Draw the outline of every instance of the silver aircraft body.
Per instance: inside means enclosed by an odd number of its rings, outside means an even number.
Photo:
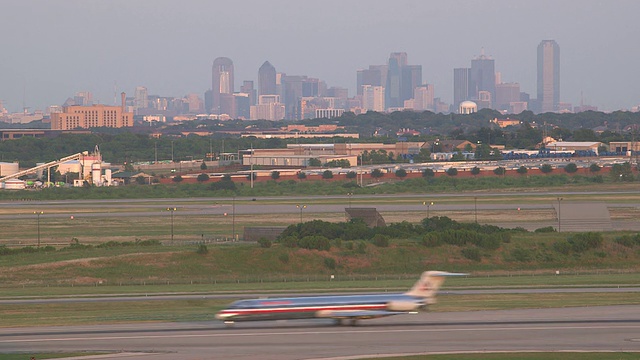
[[[304,297],[273,298],[242,300],[234,302],[227,308],[217,313],[216,318],[230,325],[237,321],[248,321],[271,320],[324,318],[333,319],[339,324],[346,320],[355,325],[357,320],[377,318],[394,315],[412,313],[426,310],[428,305],[435,303],[435,295],[447,276],[460,276],[465,274],[436,271],[425,271],[413,287],[405,293],[388,294],[316,296]]]

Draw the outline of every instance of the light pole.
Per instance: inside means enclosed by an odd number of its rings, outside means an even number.
[[[474,197],[474,211],[475,223],[478,223],[477,212],[477,197]]]
[[[563,199],[562,197],[558,197],[557,199],[558,205],[558,232],[561,232],[561,202]]]
[[[175,207],[173,208],[167,208],[167,211],[170,211],[171,219],[171,240],[173,243],[174,237],[174,213],[177,209]]]
[[[171,161],[173,164],[174,160],[174,140],[171,140]]]
[[[37,248],[41,247],[40,246],[40,238],[41,240],[40,233],[40,216],[44,213],[41,211],[37,211],[33,213],[36,214],[37,218]]]
[[[431,202],[423,201],[423,206],[426,206],[427,209],[426,214],[426,218],[429,218],[429,214],[430,206],[434,205],[434,202]]]
[[[232,237],[234,242],[236,240],[235,225],[235,202],[236,198],[237,197],[233,196],[232,201]]]
[[[306,209],[307,205],[302,205],[298,204],[297,206],[296,204],[296,208],[298,208],[300,212],[300,222],[302,225],[302,213],[303,209]]]
[[[351,199],[353,195],[353,194],[354,193],[350,192],[348,193],[347,193],[349,204],[349,208],[351,208]]]

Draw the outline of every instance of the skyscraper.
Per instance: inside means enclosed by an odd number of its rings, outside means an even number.
[[[453,85],[454,92],[453,97],[454,101],[453,106],[454,109],[458,109],[460,103],[466,100],[469,100],[469,68],[454,68],[454,87]]]
[[[259,69],[258,76],[258,95],[277,95],[276,80],[276,70],[274,66],[267,61],[265,61]]]
[[[211,112],[214,114],[229,114],[235,111],[231,109],[227,109],[222,106],[225,103],[230,103],[227,101],[221,101],[221,94],[227,94],[231,97],[234,92],[234,74],[233,63],[231,59],[224,57],[219,57],[214,60],[212,70],[212,107]]]
[[[471,60],[471,68],[469,74],[469,97],[472,99],[479,99],[479,93],[482,91],[487,91],[490,95],[489,104],[492,104],[495,100],[495,63],[493,59],[485,55],[483,50],[481,55]]]
[[[559,46],[555,40],[544,40],[538,45],[537,52],[537,101],[540,106],[540,111],[545,112],[550,112],[559,110],[558,105],[560,101],[560,81],[559,77],[560,71],[560,51]]]
[[[385,97],[385,107],[390,108],[403,107],[404,101],[412,98],[415,87],[422,85],[422,69],[421,65],[408,65],[408,60],[406,52],[391,53],[388,64],[388,70],[386,78]]]

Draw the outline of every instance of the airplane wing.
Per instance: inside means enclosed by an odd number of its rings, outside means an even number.
[[[402,314],[407,314],[407,312],[390,311],[378,310],[323,310],[316,313],[316,317],[321,318],[344,319],[370,319],[383,317]]]

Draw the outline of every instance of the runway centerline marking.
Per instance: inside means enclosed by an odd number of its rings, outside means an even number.
[[[128,336],[85,337],[61,338],[14,339],[10,340],[0,340],[0,343],[22,343],[43,342],[88,341],[124,340],[131,339],[157,339],[180,338],[225,337],[276,336],[309,335],[348,334],[392,333],[438,332],[442,332],[497,331],[512,331],[516,330],[523,331],[574,330],[578,329],[585,330],[629,329],[639,329],[640,325],[635,326],[576,326],[554,327],[510,327],[488,328],[471,328],[449,329],[414,329],[392,330],[357,330],[335,331],[316,331],[294,332],[268,332],[262,333],[258,332],[248,333],[201,334],[186,335],[150,335]]]

